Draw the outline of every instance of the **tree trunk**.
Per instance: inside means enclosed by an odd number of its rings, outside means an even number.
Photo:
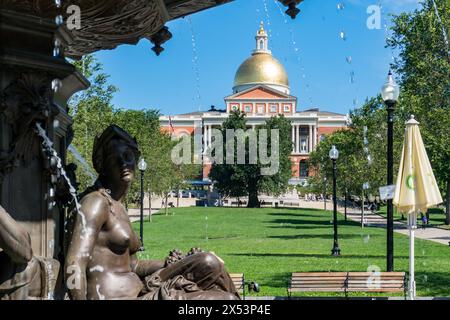
[[[347,190],[345,190],[344,203],[344,207],[345,221],[347,221],[347,197],[348,199],[347,194]]]
[[[151,191],[149,188],[148,193],[149,209],[149,221],[152,222],[152,210],[151,212],[152,206]]]
[[[250,208],[259,208],[260,206],[259,200],[258,197],[258,192],[256,184],[254,185],[250,185],[249,188],[248,193],[249,191],[248,198],[248,203],[247,207]]]
[[[446,202],[446,213],[445,224],[450,225],[450,178],[447,182]]]
[[[165,196],[165,214],[168,215],[168,193],[166,193]]]

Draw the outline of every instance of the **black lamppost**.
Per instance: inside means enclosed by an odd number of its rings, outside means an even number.
[[[392,72],[389,70],[387,81],[383,86],[381,91],[382,97],[387,107],[387,157],[387,185],[393,185],[393,116],[395,104],[397,103],[399,95],[399,88],[393,79]],[[394,270],[393,264],[394,260],[393,231],[393,206],[392,199],[388,199],[387,202],[387,271],[390,272]]]
[[[333,203],[334,235],[334,241],[333,248],[331,251],[333,256],[339,256],[340,254],[340,249],[338,243],[337,219],[337,207],[336,186],[336,160],[338,159],[339,153],[335,146],[333,144],[332,148],[329,153],[329,156],[333,163]]]
[[[140,184],[140,236],[141,246],[138,251],[143,251],[145,250],[144,246],[143,237],[143,226],[144,212],[143,214],[144,208],[144,173],[147,168],[147,164],[143,158],[142,157],[138,164],[138,166],[140,173],[140,179],[141,177]]]

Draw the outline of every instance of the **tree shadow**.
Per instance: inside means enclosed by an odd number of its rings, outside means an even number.
[[[420,290],[422,295],[429,296],[439,297],[440,296],[450,296],[450,271],[446,273],[442,272],[416,272],[415,278],[417,290]]]
[[[319,216],[318,214],[311,214],[299,212],[300,213],[296,213],[278,212],[272,212],[274,213],[269,213],[267,214],[271,216],[290,217],[306,217],[319,218],[323,218],[323,216]]]
[[[328,234],[309,234],[289,235],[285,235],[267,236],[267,238],[280,239],[288,240],[297,239],[313,239],[318,238],[325,239],[329,239],[333,237],[332,233]],[[357,238],[363,239],[362,235],[358,234],[339,234],[338,238],[341,239],[359,239]],[[375,235],[371,235],[371,238],[377,236]]]
[[[319,227],[322,226],[328,226],[333,225],[333,222],[329,220],[324,220],[327,218],[325,217],[317,217],[323,219],[321,220],[316,220],[294,219],[282,219],[282,218],[265,221],[265,223],[283,224],[300,225],[311,225]],[[355,221],[347,220],[347,221],[339,219],[338,221],[338,225],[341,226],[360,226],[360,223],[359,223]]]
[[[260,257],[268,257],[291,258],[324,258],[332,260],[341,259],[367,258],[371,258],[375,259],[380,258],[386,258],[386,255],[372,255],[366,254],[362,255],[348,254],[341,254],[341,256],[337,257],[332,256],[331,253],[319,253],[315,254],[295,253],[232,253],[228,255],[235,256]],[[394,258],[399,259],[403,258],[406,259],[410,257],[403,255],[396,255]]]

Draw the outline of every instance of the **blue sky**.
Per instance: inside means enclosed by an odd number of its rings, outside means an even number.
[[[97,52],[97,57],[104,65],[105,72],[111,75],[110,82],[119,88],[112,102],[118,108],[145,109],[151,108],[158,109],[164,114],[170,115],[208,109],[212,104],[219,108],[224,108],[223,98],[231,93],[235,73],[239,66],[251,53],[255,45],[254,37],[260,22],[264,22],[270,36],[269,45],[273,55],[287,68],[292,94],[298,97],[298,111],[313,107],[329,111],[344,113],[364,102],[365,98],[377,95],[385,79],[394,53],[384,47],[387,34],[385,26],[389,26],[389,14],[413,10],[419,7],[418,0],[305,0],[300,6],[301,12],[294,21],[280,11],[286,10],[274,0],[236,0],[227,4],[167,23],[174,37],[162,47],[166,49],[158,58],[151,49],[152,45],[148,40],[141,40],[137,46],[123,45],[113,50]],[[382,12],[381,30],[369,30],[365,24],[369,15],[366,11],[368,6],[381,4]],[[338,10],[338,3],[344,3],[344,9]],[[340,36],[341,30],[345,33],[345,41]],[[351,57],[351,63],[346,62],[346,57]]]

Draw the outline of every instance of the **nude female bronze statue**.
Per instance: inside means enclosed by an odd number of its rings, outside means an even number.
[[[172,263],[168,261],[137,260],[136,253],[141,245],[138,237],[133,230],[125,208],[122,203],[134,178],[136,163],[140,155],[136,140],[118,126],[111,125],[95,140],[93,154],[93,165],[99,176],[95,184],[81,196],[81,211],[75,216],[72,237],[68,249],[65,266],[66,282],[70,298],[75,299],[233,299],[240,299],[232,282],[222,263],[213,253],[200,252],[190,255]]]

